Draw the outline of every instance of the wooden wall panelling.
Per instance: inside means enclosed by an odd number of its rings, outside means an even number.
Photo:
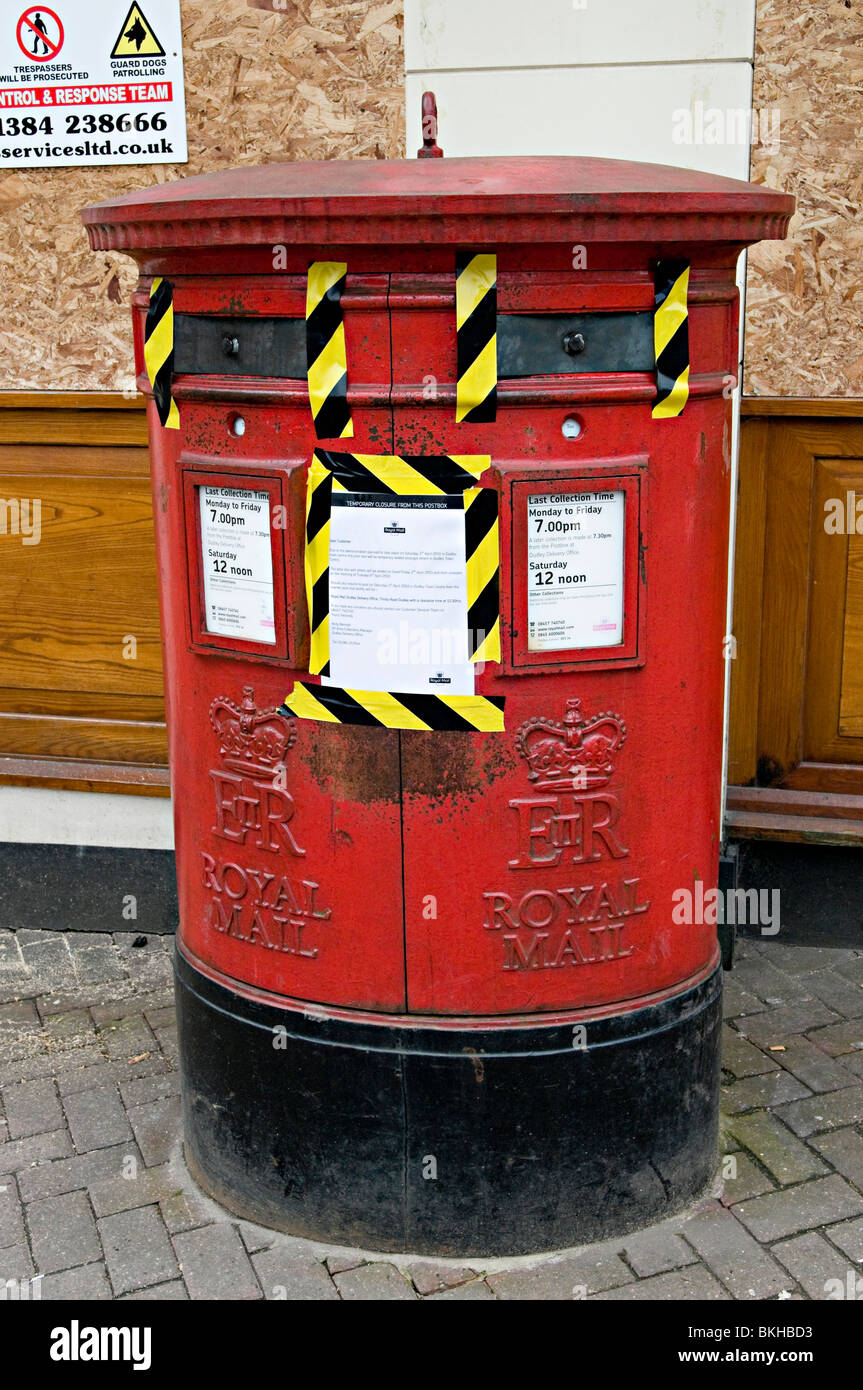
[[[767,421],[754,419],[741,422],[734,566],[734,594],[732,629],[736,644],[731,673],[729,718],[728,783],[744,785],[755,780],[757,768],[757,709],[761,673],[762,611],[766,510],[766,484],[768,429]]]
[[[0,782],[119,790],[141,794],[168,794],[167,755],[156,574],[145,416],[141,401],[114,397],[56,395],[48,396],[0,395],[0,493],[5,518],[14,516],[5,504],[39,501],[41,512],[39,544],[28,544],[7,525],[0,539],[6,601],[0,610]]]

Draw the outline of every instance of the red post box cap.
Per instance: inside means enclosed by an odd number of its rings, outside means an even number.
[[[92,249],[111,250],[290,243],[356,245],[409,243],[458,244],[567,241],[747,243],[784,237],[795,203],[793,197],[756,184],[665,165],[582,157],[508,157],[278,163],[195,176],[133,192],[83,211]]]

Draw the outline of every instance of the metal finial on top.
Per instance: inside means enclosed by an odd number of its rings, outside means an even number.
[[[437,145],[437,112],[436,99],[433,92],[425,91],[422,97],[422,125],[423,145],[417,152],[417,158],[443,158],[443,150]]]

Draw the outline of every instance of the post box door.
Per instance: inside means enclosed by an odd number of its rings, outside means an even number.
[[[225,286],[215,304],[211,285],[175,277],[176,392],[180,399],[180,429],[154,431],[153,459],[168,683],[171,700],[170,734],[183,946],[199,967],[251,988],[315,1003],[397,1013],[405,1008],[399,743],[394,731],[284,720],[277,712],[291,688],[308,671],[308,631],[304,585],[305,473],[315,442],[305,377],[305,276],[280,276],[264,289]],[[355,447],[374,453],[392,447],[386,277],[348,277],[344,324],[352,372],[372,401],[357,413]],[[254,524],[269,536],[234,553],[252,502],[244,499],[267,499]],[[273,598],[263,625],[257,605],[271,578]]]

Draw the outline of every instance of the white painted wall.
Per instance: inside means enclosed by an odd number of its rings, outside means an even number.
[[[708,113],[750,112],[756,0],[515,0],[405,0],[407,154],[421,146],[421,94],[433,89],[438,105],[438,141],[447,157],[510,154],[573,154],[658,162],[746,180],[750,164],[749,121],[742,138],[716,140],[717,128]],[[733,422],[732,499],[736,498],[740,392],[736,392]],[[679,142],[686,110],[692,118],[693,143]],[[729,632],[734,525],[734,513],[729,557]],[[745,257],[737,270],[742,299],[745,284]]]
[[[150,849],[174,849],[172,807],[170,799],[36,788],[0,787],[0,842],[76,845]]]

